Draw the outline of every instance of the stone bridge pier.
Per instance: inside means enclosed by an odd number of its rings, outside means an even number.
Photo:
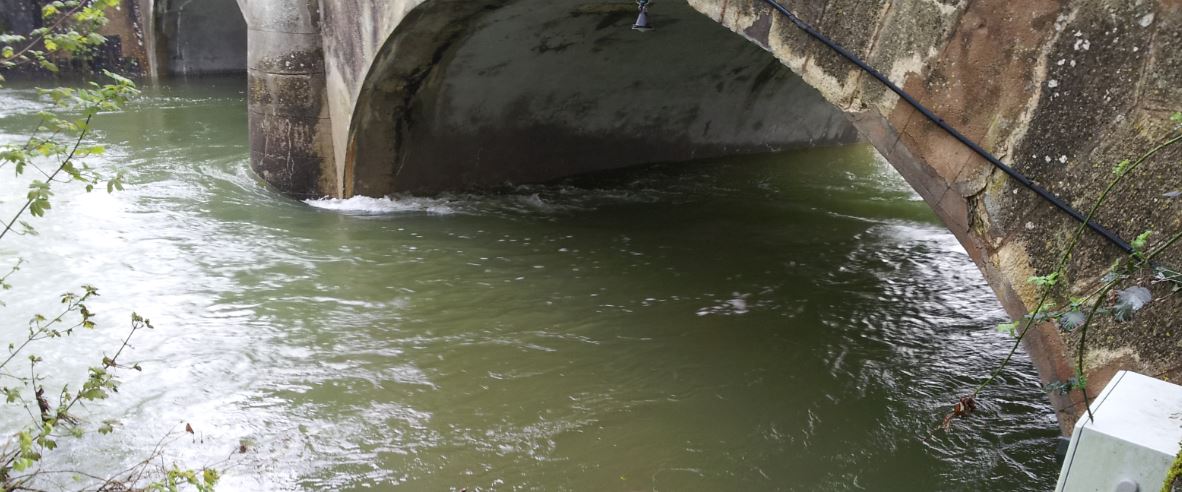
[[[244,0],[243,9],[249,27],[247,56],[248,104],[252,167],[264,180],[288,194],[305,197],[339,194],[335,176],[321,171],[335,161],[331,139],[333,126],[329,115],[320,10],[315,1],[304,0],[258,1]]]
[[[618,166],[849,142],[860,137],[871,144],[900,172],[962,243],[1011,316],[1019,319],[1034,306],[1038,292],[1026,278],[1049,270],[1077,224],[964,147],[872,78],[774,12],[763,0],[656,0],[650,9],[654,32],[632,31],[636,5],[626,0],[237,0],[128,0],[147,21],[151,73],[191,74],[227,69],[214,60],[239,63],[248,74],[252,166],[264,181],[296,198],[422,192],[542,180]],[[1112,164],[1141,154],[1177,127],[1168,117],[1182,108],[1182,0],[781,0],[782,5],[878,69],[972,140],[1079,209],[1086,209],[1112,177]],[[1165,378],[1182,378],[1182,305],[1156,285],[1154,312],[1127,323],[1104,323],[1091,329],[1083,370],[1094,396],[1118,368]],[[1128,240],[1149,229],[1163,237],[1182,227],[1181,205],[1162,195],[1182,188],[1178,168],[1182,152],[1174,148],[1147,162],[1100,213],[1096,220]],[[1036,327],[1024,340],[1044,384],[1073,379],[1078,333],[1062,333],[1050,323]],[[1072,261],[1060,297],[1090,290],[1120,252],[1090,234]],[[1049,394],[1065,430],[1082,410],[1080,391]],[[246,52],[239,58],[201,55],[201,50],[229,50],[237,23],[245,23]],[[1161,261],[1182,266],[1182,256],[1169,252]]]

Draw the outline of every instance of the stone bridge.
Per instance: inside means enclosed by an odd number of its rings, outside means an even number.
[[[608,167],[849,142],[859,138],[870,143],[901,173],[962,243],[1012,317],[1022,317],[1035,303],[1037,292],[1025,279],[1050,268],[1075,223],[969,150],[869,76],[777,14],[761,0],[656,0],[650,9],[654,32],[632,31],[637,6],[623,0],[126,0],[131,20],[114,26],[142,26],[121,35],[124,55],[138,57],[149,76],[247,71],[252,167],[266,182],[292,197],[379,195],[402,191],[421,192],[549,179]],[[1111,178],[1112,163],[1141,154],[1173,128],[1169,115],[1182,108],[1182,0],[781,0],[789,9],[879,70],[971,139],[1078,208],[1086,208]],[[1094,327],[1085,364],[1092,396],[1118,368],[1166,378],[1182,378],[1181,304],[1167,299],[1155,312],[1130,323]],[[1182,212],[1162,193],[1182,188],[1176,171],[1181,153],[1174,149],[1146,164],[1134,183],[1121,187],[1097,220],[1127,239],[1149,229],[1168,232],[1182,227]],[[1048,322],[1024,339],[1044,383],[1074,378],[1075,333],[1062,334]],[[1070,266],[1069,291],[1088,290],[1120,252],[1090,234]],[[1082,409],[1077,391],[1050,396],[1065,430]]]

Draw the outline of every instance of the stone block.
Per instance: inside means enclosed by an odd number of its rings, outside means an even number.
[[[248,37],[248,53],[247,66],[251,69],[270,73],[291,74],[324,73],[324,55],[320,33],[296,34],[279,32],[250,30]]]
[[[324,113],[325,103],[325,87],[323,74],[304,74],[288,75],[267,73],[251,70],[248,74],[248,85],[247,98],[248,108],[251,113],[275,116],[283,116],[301,120],[310,120],[326,117]]]

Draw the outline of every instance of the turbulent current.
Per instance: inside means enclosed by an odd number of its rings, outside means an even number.
[[[512,186],[481,193],[294,202],[267,189],[250,172],[242,80],[207,79],[152,89],[122,112],[100,115],[98,137],[109,153],[89,163],[108,172],[126,171],[127,190],[111,194],[58,184],[49,217],[33,220],[41,235],[5,238],[0,247],[5,268],[19,256],[26,261],[4,294],[4,343],[20,339],[31,314],[57,309],[56,295],[85,283],[97,285],[98,330],[36,345],[55,381],[77,380],[124,336],[133,310],[151,318],[156,329],[137,334],[128,360],[139,360],[144,372],[126,371],[116,396],[79,412],[89,423],[117,420],[114,434],[63,440],[58,464],[111,471],[145,458],[164,437],[164,459],[191,467],[214,464],[225,472],[222,490],[533,490],[544,491],[967,490],[1022,491],[1051,488],[1057,471],[1053,449],[1058,427],[1025,356],[985,393],[977,415],[939,431],[944,411],[992,370],[1013,341],[993,328],[1005,315],[968,256],[901,179],[865,145],[659,165],[541,185]],[[31,127],[42,104],[30,89],[0,90],[0,140],[14,142]],[[20,206],[25,184],[4,168],[2,214],[6,218]],[[9,404],[0,421],[11,430],[27,413]]]

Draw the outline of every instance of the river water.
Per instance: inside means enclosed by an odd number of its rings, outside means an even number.
[[[109,154],[91,165],[127,171],[129,187],[113,194],[60,185],[49,218],[35,220],[41,236],[6,238],[0,249],[6,264],[19,255],[27,261],[6,294],[4,341],[20,338],[27,316],[55,308],[55,295],[87,282],[98,286],[99,330],[36,345],[54,381],[76,380],[123,336],[132,310],[151,318],[157,329],[137,335],[130,358],[141,362],[144,372],[126,372],[118,395],[85,411],[89,423],[117,418],[115,434],[64,441],[58,464],[110,470],[148,456],[158,440],[189,422],[197,433],[173,435],[165,460],[193,467],[216,462],[225,471],[224,490],[814,490],[1049,490],[1056,476],[1054,417],[1024,355],[984,397],[982,410],[947,433],[936,429],[948,406],[989,372],[1012,341],[991,327],[1005,316],[964,251],[899,177],[865,145],[659,166],[481,194],[297,202],[268,191],[250,172],[242,80],[208,79],[150,89],[124,112],[102,115],[98,125]],[[29,89],[0,91],[0,138],[11,141],[32,124],[41,104]],[[5,175],[1,208],[7,218],[23,194],[23,184]],[[2,421],[11,429],[21,412],[10,406]]]

